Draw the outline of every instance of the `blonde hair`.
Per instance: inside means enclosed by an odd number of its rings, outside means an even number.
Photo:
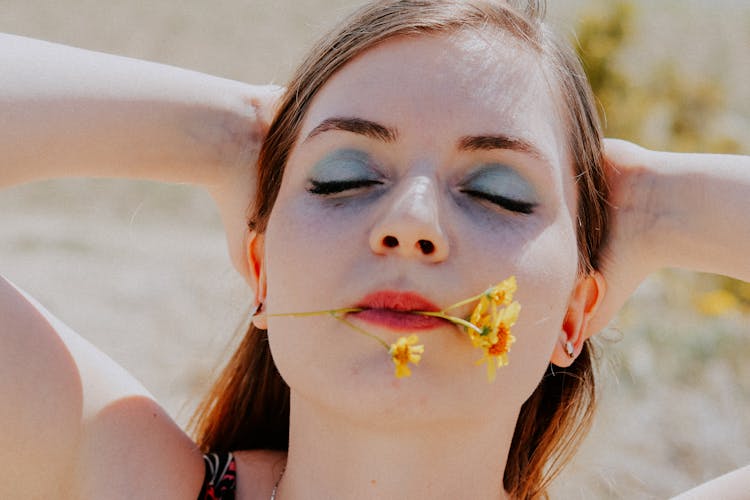
[[[505,2],[486,0],[384,0],[366,4],[320,41],[305,59],[291,80],[260,152],[258,163],[258,194],[249,222],[250,230],[264,232],[280,186],[288,156],[297,138],[306,112],[315,95],[338,70],[358,55],[393,37],[448,33],[469,29],[509,33],[538,55],[561,99],[568,136],[567,142],[578,188],[578,226],[579,272],[585,274],[595,269],[607,226],[605,203],[607,191],[602,168],[601,133],[588,81],[578,59],[566,44],[560,43],[543,22],[544,6],[541,1]],[[521,408],[504,474],[504,487],[515,499],[544,498],[550,482],[570,459],[589,426],[595,403],[592,345],[587,341],[580,355],[570,367],[550,370]],[[271,357],[266,331],[251,327],[212,390],[197,411],[193,421],[197,442],[204,451],[225,451],[260,448],[286,450],[288,446],[289,414],[289,388],[280,377]]]

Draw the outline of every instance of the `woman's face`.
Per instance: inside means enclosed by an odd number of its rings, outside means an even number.
[[[521,315],[513,331],[517,340],[509,355],[510,365],[499,370],[494,385],[486,381],[485,368],[474,364],[481,356],[458,327],[445,322],[417,331],[426,352],[410,378],[396,380],[385,348],[327,315],[301,318],[268,317],[272,353],[282,375],[297,395],[366,418],[419,414],[421,418],[488,418],[487,408],[518,408],[534,389],[547,366],[560,334],[577,271],[575,220],[576,192],[557,97],[552,94],[537,57],[508,35],[485,36],[464,32],[451,35],[391,39],[358,57],[333,76],[313,100],[289,160],[265,235],[266,303],[268,314],[352,307],[371,294],[379,292],[413,292],[441,308],[477,293],[511,275],[517,276]],[[374,323],[353,315],[347,319],[391,343],[408,332],[386,322]],[[456,313],[466,317],[470,305]]]

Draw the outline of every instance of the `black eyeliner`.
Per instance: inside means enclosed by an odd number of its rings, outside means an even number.
[[[501,196],[474,190],[464,189],[462,192],[471,196],[486,200],[508,210],[528,215],[533,213],[534,209],[537,205],[536,203],[532,203],[515,200]]]
[[[383,182],[369,179],[359,179],[357,180],[325,181],[320,181],[310,180],[310,185],[307,189],[308,193],[319,195],[325,195],[334,194],[349,190],[380,184]]]

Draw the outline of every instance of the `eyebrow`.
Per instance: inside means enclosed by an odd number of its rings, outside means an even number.
[[[398,136],[397,131],[394,129],[366,119],[346,117],[335,117],[326,119],[315,127],[307,136],[306,141],[324,132],[334,130],[345,131],[366,136],[385,142],[395,142]]]
[[[543,153],[531,143],[522,138],[499,134],[492,135],[470,136],[465,136],[460,139],[458,143],[458,149],[466,151],[493,150],[499,149],[504,150],[510,150],[528,154],[549,164],[549,162]]]
[[[366,136],[378,140],[390,143],[398,140],[398,130],[366,119],[353,117],[333,117],[324,120],[314,128],[306,137],[306,141],[322,133],[333,130],[344,131]],[[545,155],[531,143],[523,138],[500,134],[492,134],[490,135],[464,136],[458,140],[458,149],[464,151],[510,150],[528,154],[549,164],[549,162]]]

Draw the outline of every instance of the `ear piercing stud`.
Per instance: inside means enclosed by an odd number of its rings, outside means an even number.
[[[571,358],[575,358],[575,354],[574,347],[571,341],[566,341],[564,345],[565,351],[567,355]]]

